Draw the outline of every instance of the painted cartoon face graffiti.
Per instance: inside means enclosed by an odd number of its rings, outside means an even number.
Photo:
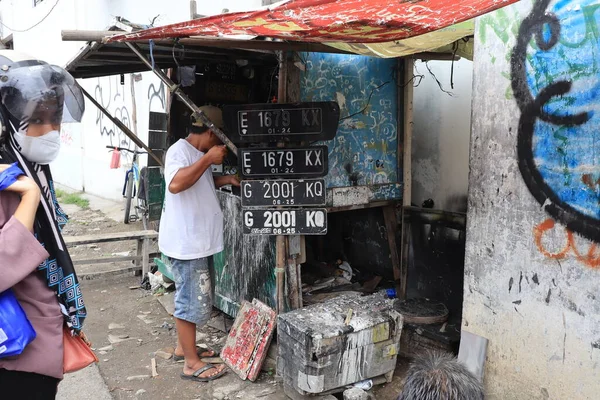
[[[522,22],[511,60],[511,78],[514,95],[521,112],[519,123],[517,154],[520,172],[530,192],[549,215],[562,224],[569,230],[595,242],[600,242],[600,113],[596,112],[600,101],[600,39],[598,23],[599,6],[596,0],[568,1],[541,0],[534,3],[532,11]]]

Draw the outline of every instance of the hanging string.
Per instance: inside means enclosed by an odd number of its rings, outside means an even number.
[[[154,49],[154,42],[153,40],[149,40],[149,48],[150,54],[151,64],[153,71],[155,68],[155,62],[153,53]]]

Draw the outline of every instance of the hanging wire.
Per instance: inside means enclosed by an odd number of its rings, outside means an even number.
[[[180,38],[176,38],[172,48],[172,56],[175,63],[178,69],[180,66],[179,62],[177,59],[175,52],[177,45],[181,46],[180,47],[180,51],[182,56],[182,61],[185,55],[185,49],[184,45],[180,44],[179,39]]]
[[[26,29],[22,30],[13,29],[6,25],[0,20],[0,25],[1,25],[11,31],[17,33],[22,33],[27,32],[41,24],[53,11],[58,4],[60,0],[57,0],[54,4],[49,11],[40,21]]]
[[[454,89],[454,83],[453,79],[454,75],[454,64],[456,59],[456,55],[459,47],[458,41],[455,41],[453,45],[453,52],[451,66],[451,75],[450,79],[451,89]]]
[[[269,103],[271,100],[271,94],[273,86],[273,81],[275,74],[279,67],[278,66],[274,66],[276,67],[273,67],[273,71],[270,78],[270,82],[269,86],[268,97],[266,101],[266,103]]]
[[[438,85],[441,91],[449,95],[449,96],[454,97],[454,94],[444,89],[441,83],[431,69],[428,63],[430,61],[425,61],[425,63],[426,67],[433,78],[434,78]]]
[[[374,92],[380,89],[390,83],[392,81],[387,81],[382,84],[371,90],[367,100],[367,103],[361,110],[342,118],[339,120],[340,122],[347,119],[351,118],[366,111],[370,104],[372,96],[373,96]]]
[[[151,40],[149,40],[149,50],[151,62],[152,71],[153,70],[155,69],[155,63],[153,51],[154,51],[154,42],[151,38]]]

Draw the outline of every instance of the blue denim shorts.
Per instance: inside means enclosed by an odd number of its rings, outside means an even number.
[[[181,260],[170,258],[173,275],[176,287],[175,298],[175,308],[174,317],[183,320],[202,326],[207,323],[211,316],[212,308],[212,288],[209,264],[213,259],[210,257],[190,260]]]

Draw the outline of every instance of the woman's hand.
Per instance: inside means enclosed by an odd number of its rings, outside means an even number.
[[[27,196],[36,197],[39,204],[41,192],[38,186],[34,180],[26,176],[22,175],[17,178],[17,181],[4,190],[16,193],[23,197]]]
[[[14,214],[14,217],[22,223],[29,231],[33,232],[33,226],[37,209],[39,205],[41,197],[41,192],[36,182],[28,176],[20,175],[14,183],[7,187],[4,191],[15,193],[21,197],[21,201]],[[7,169],[11,165],[0,164],[0,173]]]

